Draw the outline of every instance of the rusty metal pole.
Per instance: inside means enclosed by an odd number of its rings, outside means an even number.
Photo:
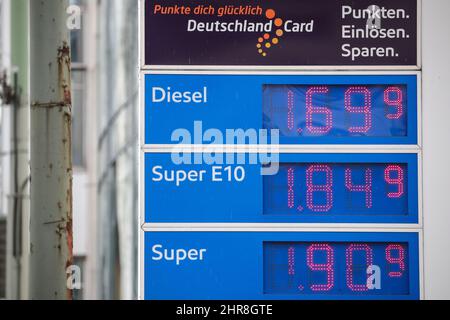
[[[71,292],[68,288],[66,270],[72,263],[72,166],[71,143],[71,111],[69,31],[66,24],[68,0],[31,0],[30,5],[30,48],[31,60],[30,71],[31,81],[30,85],[31,93],[31,180],[30,191],[31,201],[30,224],[30,299],[72,299]]]

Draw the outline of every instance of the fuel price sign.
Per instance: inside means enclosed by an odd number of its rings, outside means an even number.
[[[222,154],[223,158],[234,159],[234,166],[217,163],[190,164],[174,165],[171,154],[145,154],[145,218],[148,223],[188,222],[219,223],[241,222],[304,223],[419,223],[418,154],[280,154],[278,162],[269,164],[277,169],[275,174],[262,176],[261,171],[267,164],[260,161],[257,154]],[[244,160],[242,164],[237,163],[239,159]],[[202,155],[194,153],[193,158]]]
[[[418,145],[418,117],[420,113],[419,94],[419,73],[399,73],[390,75],[343,73],[338,75],[309,73],[298,75],[259,75],[197,74],[146,74],[142,80],[145,91],[143,111],[143,124],[146,145],[165,144],[261,144],[268,142],[257,140],[226,139],[225,134],[228,130],[279,130],[279,144],[286,145],[308,144],[353,145]],[[177,132],[178,128],[184,128],[190,132],[192,136],[180,138]],[[208,137],[209,129],[221,131],[225,137]]]
[[[167,0],[163,3],[150,0],[141,0],[141,185],[141,297],[152,300],[212,300],[421,299],[422,216],[421,75],[420,68],[420,0],[381,0],[373,1],[315,0],[257,1],[219,0],[206,4],[191,0]]]
[[[160,232],[154,231],[145,233],[145,258],[145,298],[155,300],[170,299],[193,300],[201,299],[216,300],[224,299],[265,300],[356,299],[360,300],[375,299],[418,299],[420,295],[419,253],[419,234],[406,232],[399,233],[393,232]]]

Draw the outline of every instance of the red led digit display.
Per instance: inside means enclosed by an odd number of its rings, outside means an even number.
[[[279,129],[282,137],[298,138],[303,137],[406,137],[408,132],[406,108],[408,101],[406,85],[308,85],[264,85],[263,96],[264,126],[267,129]]]
[[[264,285],[266,294],[291,294],[364,295],[405,295],[409,293],[408,243],[370,243],[348,242],[282,242],[264,243]]]
[[[358,163],[282,163],[276,175],[264,177],[264,214],[271,215],[324,215],[328,216],[339,215],[408,215],[408,164]]]

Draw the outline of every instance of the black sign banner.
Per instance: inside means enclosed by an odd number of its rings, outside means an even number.
[[[379,66],[416,68],[420,63],[418,55],[418,0],[208,0],[144,0],[144,65],[149,66],[222,66],[226,67],[239,66],[311,66]]]

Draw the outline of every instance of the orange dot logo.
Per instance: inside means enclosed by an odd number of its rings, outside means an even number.
[[[267,52],[263,51],[266,49],[270,49],[272,46],[276,46],[280,41],[280,39],[284,34],[283,28],[282,28],[284,21],[282,18],[278,17],[274,9],[269,8],[265,12],[265,17],[269,20],[273,20],[273,24],[276,28],[275,33],[266,33],[259,37],[256,46],[259,54],[266,58]]]

